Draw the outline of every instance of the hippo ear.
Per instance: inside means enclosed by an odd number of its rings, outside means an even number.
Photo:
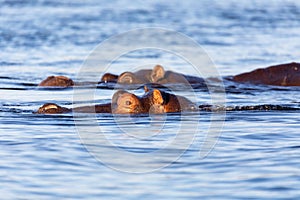
[[[158,89],[154,89],[153,92],[153,103],[156,104],[162,105],[164,101],[161,93]]]
[[[122,73],[119,77],[117,82],[119,83],[130,84],[134,83],[134,79],[135,75],[133,73],[129,72],[125,72],[123,73]]]
[[[122,94],[129,93],[127,91],[123,90],[118,90],[117,93],[116,91],[112,97],[112,102],[111,100],[112,104],[116,104],[119,98]]]
[[[149,92],[149,87],[148,89],[147,85],[144,85],[144,91],[145,93]]]
[[[155,83],[156,82],[161,79],[164,78],[165,74],[165,72],[164,68],[160,65],[156,65],[153,69],[150,76],[151,82]]]

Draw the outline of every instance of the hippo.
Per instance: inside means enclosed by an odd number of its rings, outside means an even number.
[[[289,63],[271,66],[266,68],[257,69],[253,71],[236,75],[231,78],[225,78],[232,81],[240,83],[261,84],[265,85],[284,86],[300,86],[300,63],[293,62]],[[152,70],[141,70],[135,73],[127,72],[122,73],[120,76],[114,75],[114,82],[124,84],[134,84],[151,83],[166,84],[170,83],[197,84],[204,84],[204,79],[194,76],[186,75],[171,71],[165,71],[163,67],[157,64]],[[104,73],[104,78],[106,75]]]
[[[254,111],[257,110],[261,111],[262,110],[266,111],[271,110],[299,110],[299,108],[290,107],[278,105],[269,105],[269,104],[249,106],[224,106],[200,105],[198,106],[186,98],[178,95],[173,94],[156,89],[149,89],[145,86],[145,94],[140,97],[132,93],[128,92],[124,90],[120,90],[115,93],[114,94],[110,103],[100,104],[93,106],[88,106],[76,107],[72,109],[63,107],[53,103],[47,103],[40,107],[35,113],[38,114],[55,114],[68,113],[74,111],[74,112],[89,113],[101,113],[124,114],[152,114],[175,113],[187,112],[204,111],[245,111],[250,110]]]
[[[108,73],[104,74],[101,79],[100,83],[116,83],[125,85],[132,84],[146,84],[144,83],[161,84],[179,83],[182,84],[205,84],[205,80],[199,77],[187,75],[171,71],[165,71],[161,65],[157,65],[151,70],[147,69],[140,70],[136,72],[122,72],[119,76],[114,74]],[[240,83],[261,84],[267,85],[284,86],[300,86],[300,63],[291,62],[293,63],[282,64],[259,69],[249,72],[236,75],[230,78],[225,77],[225,79]],[[76,85],[72,80],[66,77],[62,76],[50,76],[39,84],[39,86],[45,86],[68,87]]]
[[[134,73],[130,72],[124,72],[118,76],[110,74],[111,73],[104,74],[101,80],[103,82],[113,82],[121,84],[137,84],[154,83],[159,84],[180,83],[187,84],[204,83],[204,79],[198,77],[186,75],[179,73],[171,71],[165,71],[163,67],[160,65],[156,65],[152,70],[146,69],[140,70]]]
[[[119,90],[114,94],[110,103],[96,105],[94,106],[88,106],[78,107],[71,109],[59,106],[59,105],[51,103],[47,103],[42,106],[37,110],[36,114],[49,114],[74,112],[93,113],[102,113],[125,114],[130,114],[151,113],[155,114],[188,111],[197,110],[196,105],[186,98],[182,96],[176,95],[156,89],[150,89],[145,86],[145,94],[140,97],[132,93],[128,92],[124,90]]]
[[[100,82],[104,82],[105,83],[110,82],[124,84],[137,84],[152,83],[156,83],[161,79],[164,77],[164,72],[165,74],[164,68],[160,65],[156,65],[152,70],[150,69],[143,69],[133,73],[131,72],[124,72],[119,75],[117,75],[109,73],[105,73],[102,77]]]
[[[39,84],[38,86],[43,87],[67,87],[74,86],[74,84],[73,80],[65,76],[48,76],[47,78],[40,83]]]
[[[53,114],[66,113],[71,111],[71,109],[65,108],[53,103],[47,103],[45,104],[39,108],[37,112],[34,113],[43,114]]]
[[[102,77],[100,83],[107,83],[130,84],[143,84],[148,83],[161,84],[176,83],[191,84],[195,84],[204,83],[204,79],[199,77],[186,75],[179,73],[171,71],[165,71],[161,65],[157,65],[152,69],[143,69],[136,72],[124,72],[119,75],[109,73],[105,73]],[[49,76],[37,86],[44,87],[70,87],[76,85],[70,78],[63,76]]]
[[[101,82],[108,83],[108,82],[117,83],[118,77],[119,76],[114,74],[108,73],[106,73],[102,76],[101,81]]]
[[[232,80],[235,82],[247,83],[256,84],[272,85],[277,86],[300,86],[300,64],[298,63],[292,62],[292,63],[276,65],[265,68],[257,69],[253,71],[233,76]]]

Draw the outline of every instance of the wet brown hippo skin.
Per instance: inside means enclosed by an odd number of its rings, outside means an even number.
[[[131,111],[130,113],[152,113],[157,114],[161,113],[180,112],[185,111],[192,110],[196,109],[196,105],[186,98],[178,95],[178,96],[173,94],[156,89],[149,90],[145,85],[144,90],[145,88],[145,94],[141,97],[137,97],[136,95],[129,93],[125,93],[126,96],[127,94],[128,99],[124,98],[124,95],[119,97],[121,97],[122,98],[118,98],[118,102],[126,101],[127,100],[133,102],[135,102],[135,110],[130,110],[130,109],[125,112],[123,113],[129,113],[129,110]],[[124,107],[124,105],[122,106],[118,103],[118,106],[120,108]]]
[[[104,74],[102,78],[102,82],[111,82],[125,84],[135,84],[152,83],[163,84],[174,83],[195,84],[204,83],[204,79],[198,77],[186,75],[170,71],[164,71],[163,67],[159,65],[156,65],[153,70],[140,70],[134,73],[128,72],[123,72],[120,76],[108,73]],[[300,86],[300,63],[288,63],[255,70],[250,72],[237,75],[233,76],[232,80],[236,82],[247,82],[253,84],[278,85],[279,86]],[[50,76],[41,82],[38,86],[55,87],[65,87],[74,86],[74,82],[70,79],[64,76]]]
[[[34,113],[39,114],[55,114],[68,113],[73,111],[87,113],[111,113],[111,105],[110,103],[106,104],[102,104],[94,106],[85,106],[72,109],[66,108],[53,103],[47,103],[45,104],[39,108],[37,112]]]
[[[145,85],[144,90],[145,88],[145,94],[141,97],[139,99],[142,105],[143,109],[142,108],[142,113],[156,113],[154,114],[163,113],[177,112],[188,111],[196,109],[196,105],[186,98],[178,95],[176,95],[156,89],[149,90]]]
[[[233,76],[232,80],[235,82],[247,82],[253,84],[278,85],[276,86],[300,86],[300,64],[294,62],[292,63],[282,64],[260,69],[257,69],[253,71]],[[186,75],[170,71],[164,71],[163,67],[159,65],[156,65],[153,70],[141,70],[137,73],[125,72],[120,75],[117,81],[118,83],[127,84],[139,84],[148,83],[169,84],[169,83],[200,84],[198,83],[204,84],[204,79],[199,77]]]
[[[127,114],[141,112],[140,110],[142,106],[142,105],[139,99],[134,95],[125,91],[118,91],[113,95],[112,99],[112,103],[99,104],[94,106],[86,106],[76,107],[72,109],[66,108],[53,103],[47,103],[40,107],[37,112],[34,113],[38,114],[56,114],[72,112],[72,111],[82,113],[111,113],[120,114],[129,113]]]
[[[253,84],[263,84],[267,85],[286,86],[300,86],[300,64],[298,63],[292,62],[292,63],[277,65],[255,70],[250,72],[237,75],[233,77],[233,81],[238,82],[245,82]]]
[[[165,76],[156,82],[156,83],[161,84],[170,84],[174,83],[174,84],[178,83],[185,84],[201,84],[205,83],[204,79],[199,77],[192,76],[186,75],[183,74],[170,71],[166,71]]]
[[[157,90],[159,91],[163,101],[162,105],[165,113],[176,112],[191,111],[195,111],[197,110],[197,106],[192,102],[186,98],[182,96],[177,95]]]
[[[47,103],[45,104],[38,109],[37,112],[34,113],[39,114],[55,114],[71,112],[73,110],[63,107],[62,107],[56,104],[52,103]]]
[[[140,84],[149,83],[149,81],[144,77],[146,76],[136,75],[135,73],[129,72],[125,72],[121,74],[120,75],[118,78],[117,83],[122,84]],[[145,71],[146,73],[146,70]]]
[[[67,87],[74,86],[74,84],[73,80],[67,77],[63,76],[48,76],[47,78],[40,83],[39,84],[38,86],[43,87]]]
[[[120,76],[114,74],[108,73],[106,73],[102,76],[101,81],[101,82],[108,83],[109,82],[116,83],[118,81],[118,77]]]
[[[140,70],[136,72],[132,73],[133,72],[125,72],[119,75],[117,82],[121,84],[135,84],[154,83],[158,83],[158,80],[162,79],[164,76],[164,72],[165,74],[164,68],[160,65],[156,65],[152,70],[150,69],[146,69]]]
[[[118,78],[117,83],[124,84],[136,84],[153,83],[157,83],[159,79],[163,78],[164,74],[164,68],[160,65],[156,65],[152,70],[150,69],[143,69],[133,73],[131,72],[125,72],[121,74],[120,75]]]
[[[163,84],[176,83],[191,84],[200,83],[204,83],[204,81],[201,77],[190,76],[175,72],[171,71],[165,71],[163,67],[161,65],[157,65],[152,69],[154,70],[140,70],[137,72],[133,73],[129,72],[125,72],[120,75],[117,81],[117,83],[126,84],[137,84],[152,83]]]
[[[140,70],[134,73],[128,72],[123,72],[120,76],[113,74],[109,73],[105,73],[102,77],[100,83],[102,82],[107,83],[118,83],[116,82],[123,84],[138,84],[149,83],[150,77],[154,75],[152,75],[152,70]],[[50,76],[37,85],[40,87],[67,87],[74,86],[75,84],[72,79],[69,78],[64,76]]]
[[[136,95],[122,90],[118,91],[113,95],[111,103],[101,104],[93,106],[87,106],[79,107],[72,109],[66,108],[55,104],[47,103],[40,107],[36,113],[41,114],[46,114],[65,113],[75,111],[75,112],[92,113],[103,113],[126,114],[152,113],[159,114],[157,113],[178,112],[194,109],[195,105],[190,101],[184,97],[178,96],[165,92],[161,91],[157,89],[150,90],[145,87],[145,94],[141,97],[136,96]]]
[[[59,106],[59,105],[51,103],[47,103],[40,107],[36,113],[39,114],[55,114],[66,113],[74,111],[74,112],[91,113],[105,113],[124,114],[145,113],[147,108],[144,108],[140,98],[135,95],[125,91],[119,90],[121,91],[118,91],[113,95],[111,103],[101,104],[100,104],[93,106],[86,106],[78,107],[71,109]]]
[[[128,72],[124,72],[119,75],[117,75],[109,73],[105,73],[102,77],[100,82],[99,83],[103,82],[106,83],[113,83],[130,84],[140,84],[148,82],[146,79],[142,78],[137,78],[140,77],[145,77],[141,75],[136,75],[136,73]],[[146,72],[147,71],[151,72],[151,70],[142,70]]]

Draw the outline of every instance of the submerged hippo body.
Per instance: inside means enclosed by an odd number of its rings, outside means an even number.
[[[195,104],[194,104],[186,98],[181,96],[176,96],[176,95],[161,91],[157,89],[150,90],[145,87],[145,94],[140,97],[126,91],[120,90],[115,93],[112,98],[111,103],[101,104],[93,106],[87,106],[79,107],[71,109],[62,107],[55,104],[47,103],[40,107],[36,113],[39,114],[46,114],[65,113],[75,111],[73,112],[94,113],[94,112],[99,113],[127,114],[153,113],[156,114],[162,113],[177,112],[192,110],[196,108]]]
[[[241,82],[255,84],[273,85],[280,86],[300,86],[300,64],[298,63],[293,62],[293,63],[284,64],[272,66],[265,68],[257,69],[253,71],[246,73],[240,74],[233,77],[233,81],[237,82]]]

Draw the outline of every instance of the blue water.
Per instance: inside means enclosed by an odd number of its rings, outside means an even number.
[[[300,3],[296,1],[211,1],[137,1],[133,3],[127,0],[119,1],[36,1],[0,0],[0,137],[0,187],[1,199],[52,199],[56,198],[79,199],[276,199],[300,199],[300,127],[299,111],[251,111],[227,112],[223,128],[215,146],[204,159],[200,155],[207,130],[211,123],[223,123],[223,120],[211,119],[211,113],[189,114],[185,116],[172,115],[168,116],[145,116],[133,117],[127,116],[97,115],[96,120],[103,133],[114,145],[106,147],[96,143],[104,151],[97,154],[117,163],[112,166],[105,162],[99,161],[87,143],[83,144],[85,134],[80,127],[88,131],[94,116],[86,115],[74,119],[72,114],[54,115],[46,116],[33,114],[43,103],[52,102],[68,107],[72,107],[73,97],[73,89],[54,90],[36,88],[37,84],[49,75],[63,75],[68,76],[79,82],[77,75],[87,57],[97,45],[110,37],[135,28],[160,27],[174,30],[184,34],[196,41],[203,47],[213,61],[221,76],[232,75],[262,67],[299,60]],[[225,82],[228,87],[226,99],[228,106],[265,104],[284,105],[294,107],[300,107],[299,87],[289,88],[242,85]],[[196,133],[193,142],[179,158],[171,162],[167,155],[149,160],[150,172],[136,174],[131,172],[141,166],[129,166],[137,161],[115,154],[108,154],[116,145],[122,151],[146,155],[162,147],[176,135],[180,123],[184,125],[180,133],[183,140],[189,139],[191,133]],[[185,73],[190,72],[183,61],[170,54],[146,51],[122,57],[110,71],[117,73],[124,71],[124,67],[143,60],[149,63],[158,61],[172,65],[171,69]],[[106,89],[96,89],[97,102],[107,102],[114,91]],[[198,105],[210,103],[209,92],[198,89],[195,101]],[[192,98],[191,92],[178,90],[179,94]],[[173,146],[169,152],[181,151],[181,146]],[[84,94],[87,89],[81,88],[79,92]],[[97,130],[91,130],[93,134],[97,137]],[[82,126],[77,126],[78,120],[82,122]],[[142,94],[140,89],[134,93]],[[131,136],[138,138],[133,141]],[[137,134],[142,133],[141,138]]]

